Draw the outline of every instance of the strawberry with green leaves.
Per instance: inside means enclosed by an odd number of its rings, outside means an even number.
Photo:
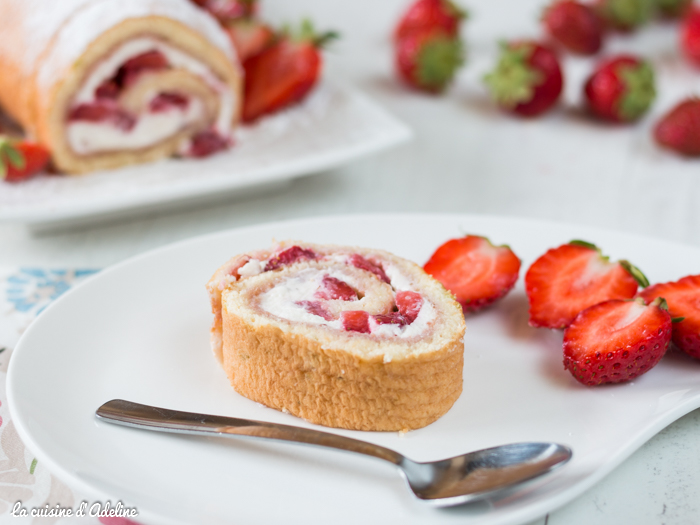
[[[50,158],[50,154],[48,150],[40,144],[24,140],[14,140],[0,135],[0,179],[9,182],[17,182],[29,179],[47,166]]]
[[[613,28],[623,31],[632,31],[649,22],[654,12],[655,4],[655,0],[599,0],[595,7],[598,13],[607,24]]]
[[[581,311],[595,304],[612,299],[625,299],[634,298],[639,286],[648,286],[648,281],[641,271],[626,261],[612,262],[593,244],[583,241],[576,240],[566,244],[549,250],[532,264],[525,275],[525,285],[530,307],[530,315],[529,324],[534,327],[561,329],[567,327]]]
[[[466,17],[466,11],[450,0],[416,0],[404,13],[394,31],[394,39],[398,40],[414,32],[419,32],[429,29],[439,29],[449,36],[458,37],[461,23]]]
[[[593,113],[604,120],[621,123],[630,122],[638,119],[647,112],[656,96],[655,79],[654,72],[650,64],[646,61],[631,55],[620,55],[609,59],[600,64],[586,82],[584,89],[585,98],[588,106]]]
[[[693,97],[681,101],[657,123],[654,129],[654,138],[658,144],[686,156],[700,156],[700,99]]]
[[[463,45],[458,36],[452,36],[439,27],[427,27],[423,29],[416,30],[404,35],[395,41],[395,65],[400,78],[411,87],[425,92],[436,93],[444,91],[453,80],[457,71],[464,61]]]
[[[563,78],[559,61],[554,51],[547,46],[533,41],[518,41],[501,44],[501,53],[496,68],[483,79],[495,100],[503,109],[518,115],[528,117],[540,115],[554,106],[561,94],[563,87]]]
[[[582,311],[565,331],[563,344],[564,366],[576,380],[585,385],[592,386],[630,381],[654,367],[664,355],[670,343],[672,331],[672,319],[665,301],[660,298],[648,304],[642,299],[626,300],[614,299],[594,305]]]
[[[494,246],[486,237],[468,235],[464,237],[450,240],[440,246],[425,265],[424,270],[440,282],[453,294],[462,307],[465,313],[477,312],[505,296],[514,286],[518,278],[521,262],[508,246]]]
[[[338,36],[333,31],[317,35],[310,21],[306,20],[302,23],[300,31],[294,34],[288,31],[282,34],[274,44],[263,51],[244,62],[245,82],[243,110],[243,121],[251,122],[266,114],[270,114],[302,100],[316,84],[320,76],[323,61],[320,50],[327,42]]]
[[[647,301],[652,301],[659,297],[663,297],[668,304],[668,310],[674,319],[672,340],[677,347],[687,354],[700,360],[700,275],[691,275],[674,282],[656,284],[641,291],[638,295]]]
[[[591,55],[597,53],[601,47],[605,30],[604,23],[595,11],[588,5],[575,0],[555,0],[545,11],[542,19],[545,29],[552,38],[571,52],[583,55]]]

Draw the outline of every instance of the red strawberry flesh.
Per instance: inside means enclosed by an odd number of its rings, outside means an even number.
[[[333,319],[331,315],[321,302],[317,301],[301,301],[294,303],[303,307],[306,311],[314,315],[321,317],[326,321],[330,321]]]
[[[410,323],[403,315],[398,312],[391,312],[393,313],[376,315],[371,316],[372,321],[378,325],[389,324],[397,325],[402,326]]]
[[[369,318],[369,314],[364,311],[343,311],[340,315],[341,323],[344,330],[365,333],[370,333]]]
[[[108,123],[126,132],[130,131],[136,125],[136,118],[121,108],[114,102],[106,100],[91,103],[81,104],[73,108],[68,115],[68,120],[71,122],[83,121],[97,123]]]
[[[328,275],[324,275],[320,288],[315,292],[314,296],[319,299],[328,300],[337,300],[346,301],[357,300],[358,298],[357,292],[347,283],[338,279]]]
[[[353,254],[349,256],[348,261],[349,264],[355,267],[369,272],[374,274],[381,280],[386,283],[390,283],[390,280],[382,268],[378,265],[368,260],[362,256],[358,254]]]
[[[4,177],[0,176],[0,180],[7,182],[20,182],[29,179],[38,173],[45,169],[50,159],[50,153],[47,148],[38,143],[27,141],[12,142],[6,143],[7,139],[0,137],[0,162],[5,163],[5,170]],[[23,160],[23,166],[16,166],[6,158],[7,154],[3,150],[8,147],[13,149]]]
[[[439,247],[424,267],[425,271],[441,282],[446,289],[453,293],[465,312],[473,312],[483,309],[507,294],[513,287],[517,280],[521,263],[517,256],[507,246],[495,247],[484,237],[470,235],[465,237],[448,241]]]
[[[590,386],[609,383],[616,383],[628,381],[646,372],[656,365],[666,352],[671,338],[672,322],[668,311],[655,304],[647,306],[635,300],[610,300],[595,305],[580,313],[564,333],[564,366],[579,382]]]
[[[651,301],[658,297],[662,297],[666,300],[671,318],[683,318],[683,320],[673,323],[673,342],[682,351],[695,358],[700,359],[700,275],[691,275],[674,282],[656,284],[641,291],[638,295],[647,301]]]
[[[284,38],[262,52],[246,61],[244,65],[245,79],[243,118],[244,122],[251,122],[266,114],[272,113],[299,101],[304,98],[315,84],[320,73],[322,62],[321,55],[312,42],[292,42],[289,38]]]
[[[404,318],[407,324],[413,323],[419,314],[423,304],[423,298],[419,293],[411,291],[399,291],[396,295],[396,304],[398,309],[398,313]]]
[[[150,111],[155,112],[155,113],[168,111],[172,109],[177,109],[183,111],[187,109],[189,105],[189,98],[178,93],[165,92],[159,94],[151,100],[149,107]]]
[[[304,260],[312,260],[316,259],[316,254],[310,249],[304,249],[297,245],[294,245],[272,257],[268,260],[265,266],[265,271],[269,271]]]
[[[547,252],[531,265],[525,277],[526,290],[530,305],[530,325],[535,327],[564,328],[570,324],[579,312],[595,304],[612,299],[628,299],[635,296],[639,284],[621,264],[608,262],[596,249],[573,244],[566,244]]]
[[[192,137],[190,148],[187,154],[188,156],[196,158],[203,158],[228,149],[230,148],[232,144],[231,140],[223,136],[214,130],[207,130],[199,133]]]
[[[169,65],[168,61],[165,55],[159,51],[153,50],[131,58],[120,67],[115,80],[117,84],[122,88],[127,87],[133,83],[142,73],[149,71],[154,71],[167,69]]]

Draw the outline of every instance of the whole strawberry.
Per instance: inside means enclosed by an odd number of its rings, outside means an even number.
[[[582,241],[572,241],[567,244],[549,250],[532,264],[525,275],[525,285],[530,307],[529,311],[530,315],[529,324],[534,327],[554,328],[566,328],[581,311],[597,303],[612,299],[628,299],[634,297],[639,286],[647,286],[648,282],[642,273],[627,261],[611,262],[595,245]]]
[[[651,301],[659,297],[666,299],[669,312],[674,319],[672,339],[675,345],[685,353],[700,360],[700,275],[685,276],[678,281],[653,285],[641,291],[638,295],[647,301]]]
[[[304,21],[298,34],[283,34],[273,45],[247,60],[244,64],[245,74],[245,83],[243,109],[243,121],[251,122],[266,114],[272,113],[286,107],[303,99],[317,83],[322,69],[322,57],[319,49],[328,41],[338,36],[332,32],[317,35],[309,21]]]
[[[4,136],[0,136],[0,179],[9,182],[18,182],[29,179],[46,167],[50,159],[50,153],[45,147],[37,143],[24,140],[15,140]]]
[[[426,29],[441,29],[448,35],[454,37],[458,36],[461,22],[466,16],[466,12],[456,4],[449,0],[416,0],[405,12],[394,31],[394,36],[395,40],[400,39],[409,34],[416,31],[422,31]]]
[[[598,13],[609,26],[622,31],[632,31],[645,24],[650,20],[654,12],[655,0],[599,0],[595,8]]]
[[[657,143],[663,146],[686,156],[700,156],[700,98],[689,98],[678,104],[657,123],[654,129],[654,137]]]
[[[532,41],[519,41],[501,44],[501,53],[496,68],[483,79],[496,102],[507,111],[526,117],[536,116],[548,110],[557,102],[563,87],[563,76],[557,56],[548,46]]]
[[[400,78],[408,85],[416,89],[437,94],[442,91],[452,82],[457,71],[464,61],[462,41],[456,36],[452,36],[439,27],[411,31],[395,41],[395,65]]]
[[[617,122],[631,122],[641,117],[649,109],[656,95],[654,72],[650,64],[646,61],[630,55],[621,55],[607,60],[600,64],[586,82],[584,90],[586,101],[592,112],[602,119]]]
[[[656,0],[656,8],[661,15],[666,18],[678,18],[684,16],[692,6],[693,0]]]
[[[506,295],[513,287],[517,280],[521,264],[520,260],[508,246],[495,246],[485,237],[470,235],[464,237],[450,240],[440,246],[425,265],[424,270],[444,285],[446,289],[453,293],[466,313],[479,311]]]
[[[557,0],[545,10],[542,21],[548,33],[552,38],[571,52],[583,55],[591,55],[596,53],[601,49],[604,32],[604,23],[592,8],[586,4],[573,0]]]
[[[641,299],[634,300],[611,300],[594,305],[581,312],[564,332],[563,350],[564,356],[564,368],[570,371],[574,378],[582,384],[591,386],[629,381],[647,372],[656,365],[665,353],[671,340],[672,320],[664,300],[658,298],[648,305]]]
[[[680,29],[680,43],[682,51],[688,60],[696,66],[700,66],[700,7],[694,7],[689,12],[682,22]]]

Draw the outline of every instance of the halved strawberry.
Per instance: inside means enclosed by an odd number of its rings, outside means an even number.
[[[610,262],[595,245],[582,241],[573,241],[548,251],[531,265],[525,276],[525,285],[530,307],[530,326],[557,329],[566,328],[582,310],[601,302],[613,299],[628,299],[634,297],[639,286],[645,287],[649,284],[644,275],[627,261]]]
[[[328,32],[320,35],[316,34],[311,23],[307,20],[302,23],[301,31],[296,35],[284,35],[273,45],[244,63],[245,75],[245,90],[243,106],[243,121],[251,122],[262,116],[279,110],[303,99],[315,85],[319,78],[322,66],[322,57],[319,50],[328,41],[337,37],[336,33]]]
[[[263,51],[273,43],[275,38],[275,33],[270,26],[256,20],[246,19],[243,19],[227,24],[224,28],[228,34],[231,41],[238,54],[239,60],[243,63],[250,58],[257,55]]]
[[[28,179],[45,168],[50,160],[50,152],[43,146],[37,143],[23,140],[13,140],[7,137],[0,136],[0,180],[4,180],[7,182],[17,182]]]
[[[638,295],[647,301],[651,301],[658,297],[663,297],[668,304],[670,315],[679,320],[673,324],[673,342],[680,349],[692,357],[700,359],[700,275],[691,275],[674,282],[656,284],[641,291]]]
[[[460,23],[466,16],[465,10],[458,6],[453,2],[449,0],[417,0],[410,5],[401,18],[394,32],[394,38],[399,39],[411,33],[429,28],[439,28],[449,35],[454,37],[458,35]]]
[[[479,311],[504,296],[513,288],[518,277],[521,261],[508,246],[495,246],[485,237],[469,235],[462,238],[449,240],[438,248],[425,265],[424,270],[438,280],[454,295],[466,313]]]
[[[663,299],[657,299],[647,306],[643,299],[629,300],[614,299],[594,305],[581,312],[564,332],[563,350],[564,354],[564,367],[581,383],[591,386],[628,381],[648,371],[656,365],[665,353],[671,340],[672,320]]]

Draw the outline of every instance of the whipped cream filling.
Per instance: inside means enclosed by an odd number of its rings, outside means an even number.
[[[220,110],[215,125],[215,130],[224,137],[230,136],[236,101],[234,93],[203,63],[157,38],[147,37],[140,37],[128,41],[119,46],[115,51],[98,63],[87,77],[72,102],[73,105],[94,103],[96,89],[106,81],[114,76],[122,65],[132,58],[150,51],[158,51],[164,55],[171,67],[184,69],[199,77],[220,96]],[[204,109],[201,100],[196,105],[191,98],[188,110],[172,110],[163,115],[147,113],[138,116],[138,122],[134,129],[127,131],[119,129],[108,122],[99,123],[79,121],[69,122],[67,126],[69,144],[76,153],[85,154],[118,149],[134,149],[143,148],[157,143],[200,118]],[[153,92],[153,99],[159,94]]]
[[[73,151],[79,154],[86,154],[117,149],[140,149],[162,141],[201,119],[204,113],[204,107],[202,101],[197,99],[191,99],[186,110],[174,107],[164,111],[145,113],[139,117],[133,129],[125,131],[107,122],[73,121],[67,128],[67,135]]]
[[[352,277],[336,269],[324,270],[310,268],[299,272],[293,277],[287,278],[259,296],[259,306],[265,312],[285,320],[323,326],[342,331],[344,330],[340,318],[329,321],[308,311],[302,303],[306,301],[318,301],[315,295],[322,285],[324,276],[330,276],[345,282],[357,289]],[[422,335],[438,317],[436,307],[423,297],[423,303],[417,317],[411,324],[405,325],[376,323],[371,316],[369,324],[372,335],[388,337],[410,338]],[[409,290],[409,280],[396,268],[391,267],[385,271],[392,280],[391,284],[396,291]],[[245,272],[255,276],[262,271],[263,265],[260,261],[252,259],[238,271],[243,277]],[[363,310],[359,303],[356,310]],[[360,300],[347,302],[357,304]],[[402,286],[398,290],[395,286]]]

